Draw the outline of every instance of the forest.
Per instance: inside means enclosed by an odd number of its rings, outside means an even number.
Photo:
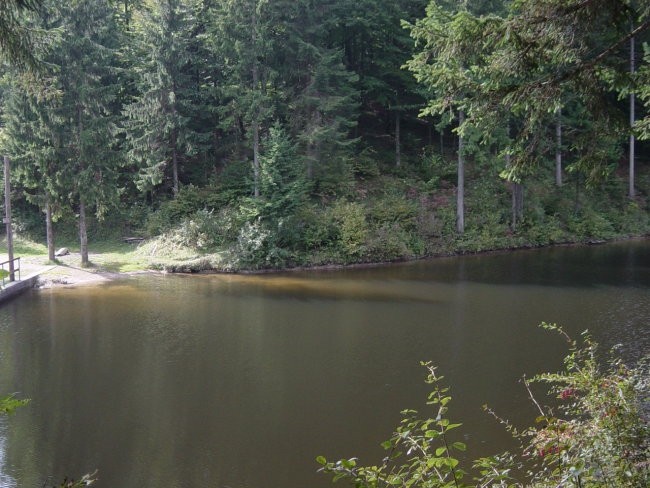
[[[47,244],[51,261],[58,242],[79,249],[84,266],[94,243],[134,237],[145,239],[139,249],[170,270],[238,270],[394,261],[443,254],[605,240],[648,234],[650,106],[650,3],[630,0],[392,0],[74,0],[68,1],[11,1],[17,7],[0,15],[0,28],[21,33],[20,42],[2,39],[5,61],[0,67],[0,152],[11,158],[15,227],[20,236]]]

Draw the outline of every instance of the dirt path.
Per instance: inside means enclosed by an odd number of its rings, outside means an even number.
[[[75,252],[70,255],[58,258],[60,264],[56,265],[48,264],[46,256],[33,256],[21,257],[20,262],[20,277],[23,279],[36,273],[39,273],[38,288],[47,288],[63,286],[73,286],[97,284],[108,282],[125,275],[123,274],[114,272],[110,272],[97,267],[81,268],[78,263],[80,262],[80,256]],[[0,253],[0,260],[4,261],[8,257]]]

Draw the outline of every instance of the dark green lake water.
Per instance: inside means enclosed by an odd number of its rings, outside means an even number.
[[[383,452],[377,444],[389,437],[404,407],[422,408],[427,391],[420,360],[433,360],[452,386],[451,419],[464,422],[462,433],[472,456],[488,454],[509,446],[507,433],[480,409],[486,403],[517,424],[529,423],[536,415],[519,380],[525,374],[559,369],[566,346],[560,337],[535,327],[541,321],[562,323],[574,336],[588,327],[606,349],[621,342],[623,356],[631,362],[650,350],[650,241],[581,248],[562,248],[433,260],[378,268],[262,276],[136,276],[103,286],[30,292],[0,309],[0,392],[17,392],[33,401],[12,417],[0,419],[0,487],[41,487],[50,475],[52,482],[99,469],[99,487],[140,488],[208,487],[287,488],[330,486],[327,478],[316,473],[315,457],[321,453],[329,458],[357,456],[368,462],[378,462]]]

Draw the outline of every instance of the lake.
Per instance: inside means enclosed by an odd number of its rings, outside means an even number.
[[[568,247],[438,259],[379,267],[252,276],[218,275],[137,275],[99,286],[32,291],[0,308],[0,391],[33,399],[12,417],[0,419],[0,487],[39,487],[99,469],[98,487],[141,488],[205,487],[288,488],[331,486],[328,477],[317,473],[316,455],[334,458],[357,456],[367,462],[378,462],[384,452],[378,444],[389,437],[404,408],[422,409],[427,392],[420,360],[432,360],[453,390],[449,417],[464,424],[459,433],[473,458],[510,447],[509,434],[480,408],[485,403],[520,426],[533,422],[536,414],[520,381],[523,375],[559,370],[567,345],[560,336],[536,327],[542,321],[561,323],[575,337],[588,328],[605,350],[619,343],[623,357],[632,363],[650,350],[650,241],[636,241],[586,247]]]

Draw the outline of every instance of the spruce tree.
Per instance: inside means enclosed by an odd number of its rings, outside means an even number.
[[[60,177],[69,199],[78,212],[81,261],[83,266],[89,265],[87,238],[87,212],[92,209],[100,218],[111,205],[115,203],[119,194],[117,179],[120,166],[123,162],[116,150],[116,124],[115,101],[119,88],[116,75],[117,59],[117,28],[111,7],[103,0],[74,0],[54,7],[60,12],[63,32],[60,48],[53,52],[51,62],[58,67],[62,95],[56,111],[57,117],[64,121],[65,129],[62,138],[64,164]]]
[[[192,122],[201,112],[197,105],[199,84],[191,77],[192,54],[189,50],[194,22],[191,2],[176,0],[157,0],[140,11],[134,35],[136,44],[135,56],[140,62],[136,81],[137,92],[132,103],[125,107],[125,129],[131,162],[139,169],[137,184],[141,190],[152,190],[170,176],[174,196],[179,190],[182,165],[202,150],[207,138],[204,133],[197,131]]]
[[[224,129],[236,132],[247,147],[246,153],[252,161],[253,185],[252,192],[255,197],[260,196],[260,142],[266,127],[274,112],[272,87],[276,74],[269,60],[274,51],[275,4],[264,0],[215,0],[208,12],[209,22],[206,27],[210,48],[216,57],[220,57],[223,81],[219,90],[221,103],[219,110],[221,125]]]
[[[56,116],[57,98],[38,99],[28,90],[24,90],[19,77],[15,72],[5,77],[6,89],[3,115],[4,135],[4,149],[12,158],[14,175],[29,202],[38,206],[45,216],[46,237],[49,261],[54,261],[55,247],[52,221],[65,203],[66,190],[61,184],[62,170],[65,166],[62,148],[62,136],[64,128],[61,119]],[[50,77],[49,84],[54,80]]]

